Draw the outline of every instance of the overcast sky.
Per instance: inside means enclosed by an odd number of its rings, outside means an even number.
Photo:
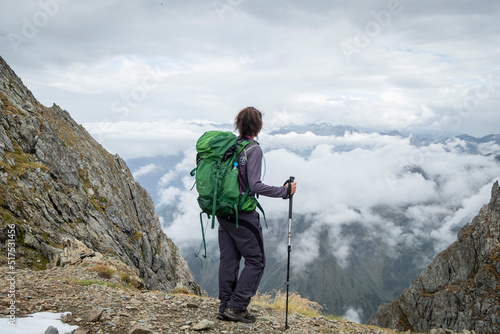
[[[298,1],[228,0],[213,1],[133,0],[124,1],[112,0],[46,0],[34,1],[0,0],[0,54],[42,103],[49,106],[55,103],[68,110],[77,121],[89,127],[104,123],[126,121],[128,125],[146,122],[187,122],[193,120],[205,120],[222,123],[231,121],[242,107],[253,105],[265,113],[265,131],[284,124],[323,121],[363,128],[392,129],[426,129],[470,134],[478,137],[499,132],[500,46],[499,1],[413,1],[409,0],[369,1]]]

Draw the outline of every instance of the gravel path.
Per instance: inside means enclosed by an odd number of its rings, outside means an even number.
[[[63,268],[59,267],[42,271],[35,271],[27,269],[18,270],[16,276],[16,295],[17,317],[38,312],[72,312],[62,322],[81,327],[75,333],[79,334],[88,333],[194,333],[200,331],[211,333],[282,333],[285,320],[285,313],[261,306],[251,306],[250,311],[258,315],[258,321],[253,324],[235,323],[217,320],[218,300],[213,298],[179,294],[168,294],[157,291],[139,291],[121,287],[113,287],[112,281],[101,278],[95,273],[82,266],[68,266]],[[309,318],[293,313],[288,315],[290,328],[285,333],[351,333],[368,334],[395,333],[391,330],[365,326],[346,321],[335,321],[322,318]],[[2,313],[6,316],[8,312],[9,299],[7,297],[8,287],[2,284],[2,297],[0,303],[4,309]],[[5,281],[8,268],[1,268],[0,273]],[[84,279],[95,284],[84,285]]]

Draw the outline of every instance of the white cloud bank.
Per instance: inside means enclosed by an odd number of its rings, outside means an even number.
[[[112,122],[111,121],[83,124],[87,131],[101,144],[109,151],[114,154],[117,153],[125,159],[143,157],[147,157],[176,155],[193,146],[201,135],[206,131],[215,129],[217,126],[211,122],[194,120],[190,121],[178,120],[163,120],[152,122],[132,122],[128,121]],[[233,130],[230,125],[222,129],[227,132]]]
[[[307,230],[294,236],[294,246],[296,262],[305,266],[320,254],[318,238],[327,227],[331,241],[331,252],[341,266],[347,266],[354,245],[363,242],[384,243],[397,257],[399,246],[416,247],[424,241],[432,241],[436,254],[455,240],[458,229],[474,217],[482,205],[488,202],[492,183],[500,177],[500,164],[494,159],[500,152],[494,142],[480,145],[481,154],[471,154],[463,151],[465,142],[457,139],[421,146],[411,144],[412,138],[397,137],[372,133],[349,133],[342,137],[317,136],[309,132],[304,134],[271,135],[263,133],[260,138],[265,154],[267,168],[264,183],[280,186],[291,175],[295,176],[298,183],[298,191],[294,199],[294,214],[305,217],[308,226]],[[159,183],[159,207],[166,204],[175,206],[171,221],[166,221],[166,232],[181,249],[197,249],[200,239],[200,224],[196,190],[190,191],[195,179],[188,175],[194,167],[195,154],[194,145],[199,135],[212,126],[175,123],[180,127],[171,133],[185,133],[184,140],[174,140],[167,130],[161,133],[170,151],[182,152],[184,159],[162,177]],[[270,220],[286,216],[288,207],[286,201],[261,197],[260,200]],[[366,230],[365,240],[358,240],[344,233],[345,227],[354,224]],[[206,238],[216,246],[216,232],[210,230]],[[270,225],[269,238],[277,237],[272,230],[277,227]],[[174,186],[173,180],[182,180],[182,187]],[[287,256],[278,252],[275,256]]]
[[[157,170],[158,170],[159,167],[153,163],[154,164],[149,164],[141,167],[137,170],[132,173],[133,177],[136,179],[137,179],[143,176],[151,173]]]

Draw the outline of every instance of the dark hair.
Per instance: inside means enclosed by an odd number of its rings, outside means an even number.
[[[262,115],[260,111],[253,107],[247,107],[240,111],[236,117],[234,123],[236,128],[239,132],[241,137],[249,136],[253,138],[258,135],[262,128]]]

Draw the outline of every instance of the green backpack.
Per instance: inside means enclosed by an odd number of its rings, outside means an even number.
[[[197,155],[197,166],[191,171],[190,175],[195,177],[196,188],[199,195],[197,201],[202,211],[200,213],[200,220],[202,227],[203,242],[205,245],[202,217],[203,213],[206,213],[208,217],[212,216],[212,229],[214,229],[215,223],[215,216],[228,216],[235,213],[236,219],[236,225],[238,228],[238,211],[253,211],[257,207],[262,211],[265,222],[265,215],[262,208],[254,196],[249,196],[249,187],[244,194],[240,194],[240,186],[238,162],[238,156],[249,144],[256,143],[247,140],[239,143],[236,135],[231,132],[215,131],[207,131],[198,140],[196,145]],[[206,245],[205,247],[205,258],[206,256]],[[250,146],[247,150],[254,146]]]

